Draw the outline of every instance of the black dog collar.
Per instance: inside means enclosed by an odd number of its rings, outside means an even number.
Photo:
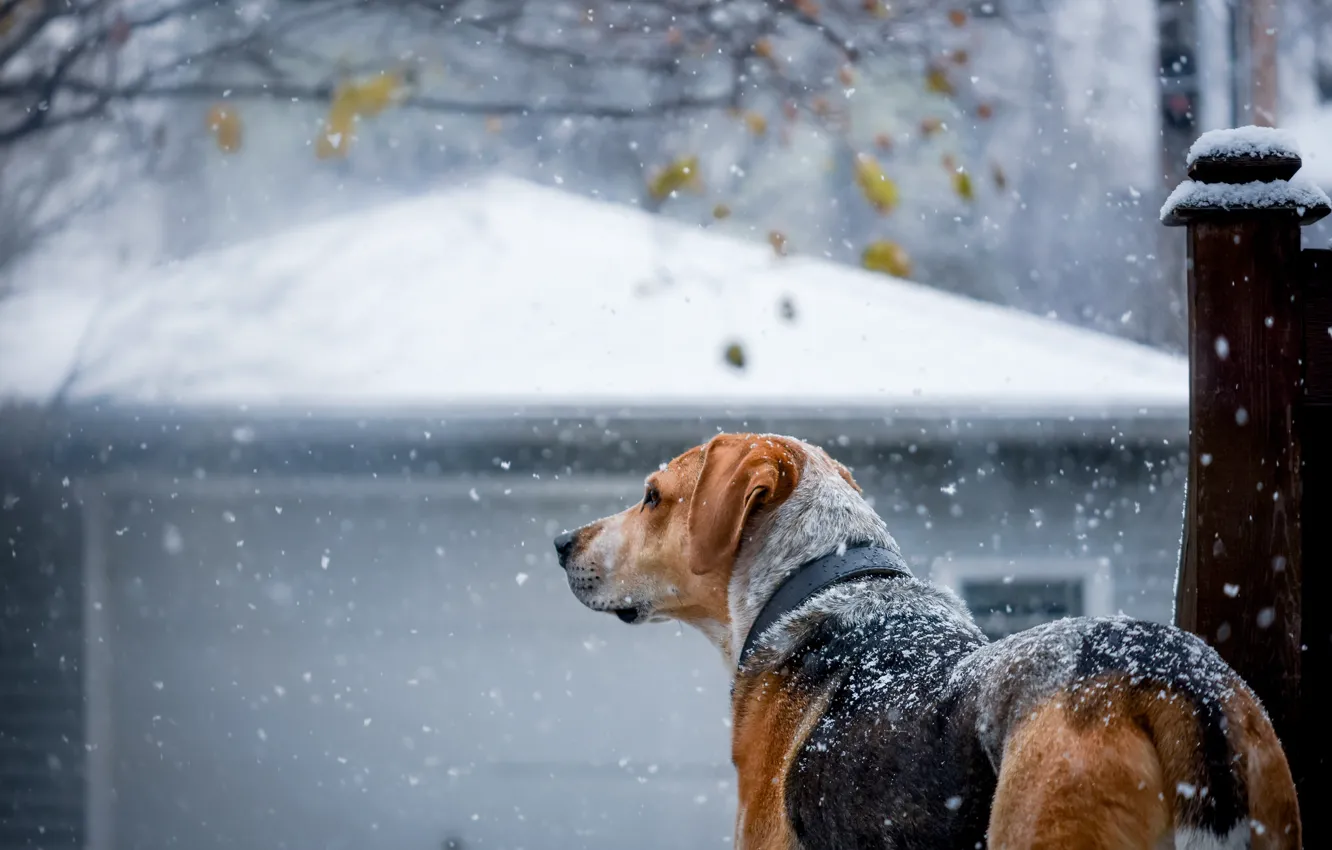
[[[753,651],[760,636],[786,614],[794,610],[816,594],[836,584],[870,576],[915,577],[898,552],[886,548],[874,546],[861,546],[829,554],[801,566],[787,577],[763,607],[750,629],[736,666],[742,668]]]

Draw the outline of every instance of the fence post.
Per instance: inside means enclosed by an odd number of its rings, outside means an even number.
[[[1304,401],[1305,291],[1299,227],[1329,214],[1328,198],[1319,189],[1290,181],[1301,164],[1291,139],[1279,131],[1248,129],[1206,134],[1193,149],[1204,154],[1189,164],[1189,177],[1169,199],[1160,214],[1165,225],[1187,225],[1190,386],[1190,451],[1183,548],[1176,598],[1176,624],[1205,638],[1244,677],[1262,701],[1300,776],[1301,625],[1304,555],[1302,518],[1304,438],[1309,434]],[[1305,799],[1306,824],[1324,802]],[[1307,516],[1307,523],[1332,523],[1332,517]]]

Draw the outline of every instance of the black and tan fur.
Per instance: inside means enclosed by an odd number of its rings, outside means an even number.
[[[739,779],[738,848],[943,848],[1009,850],[1040,848],[1227,850],[1244,847],[1299,850],[1301,833],[1293,785],[1283,752],[1261,707],[1243,682],[1200,640],[1174,628],[1122,618],[1062,620],[989,644],[955,594],[915,578],[876,577],[837,585],[814,596],[768,629],[733,681],[733,756]],[[576,595],[591,608],[613,611],[628,623],[671,618],[693,623],[712,639],[731,665],[761,605],[788,573],[839,546],[867,544],[897,548],[846,472],[818,449],[788,438],[724,434],[650,475],[644,502],[556,541]]]

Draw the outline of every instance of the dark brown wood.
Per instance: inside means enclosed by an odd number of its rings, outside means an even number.
[[[1301,720],[1294,740],[1288,747],[1301,798],[1305,848],[1332,847],[1332,819],[1324,805],[1332,791],[1332,716],[1326,695],[1327,683],[1332,682],[1332,333],[1332,250],[1308,250],[1304,252],[1306,409],[1302,418],[1304,459],[1302,511],[1303,521],[1302,630]]]
[[[1299,171],[1302,162],[1299,156],[1233,157],[1200,157],[1188,166],[1187,173],[1189,178],[1203,183],[1247,183],[1255,180],[1268,181],[1276,179],[1288,180]]]
[[[1245,679],[1263,701],[1282,740],[1292,740],[1298,715],[1300,671],[1301,485],[1301,356],[1304,340],[1301,288],[1299,216],[1277,211],[1213,211],[1188,227],[1191,389],[1191,439],[1184,550],[1177,593],[1177,624],[1206,638]]]
[[[1307,403],[1317,405],[1332,405],[1332,251],[1321,249],[1308,249],[1303,252],[1306,267],[1305,342],[1305,390]],[[1327,438],[1332,440],[1332,431]]]

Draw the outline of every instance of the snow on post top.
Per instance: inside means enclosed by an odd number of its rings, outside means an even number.
[[[1281,129],[1253,126],[1246,126],[1237,128],[1212,130],[1201,135],[1192,145],[1187,155],[1186,164],[1192,166],[1198,159],[1217,158],[1231,159],[1244,157],[1261,158],[1299,158],[1300,154],[1297,141],[1292,133]]]
[[[1304,224],[1326,216],[1331,208],[1327,194],[1310,181],[1293,179],[1243,183],[1207,183],[1191,180],[1183,181],[1168,197],[1160,212],[1160,220],[1167,225],[1181,225],[1186,223],[1190,213],[1210,211],[1265,210],[1290,210],[1295,212]]]

